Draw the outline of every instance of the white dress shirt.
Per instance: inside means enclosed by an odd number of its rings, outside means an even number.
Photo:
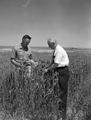
[[[57,63],[58,65],[58,67],[64,67],[69,65],[69,59],[67,54],[65,50],[59,45],[57,45],[54,52],[54,63]]]

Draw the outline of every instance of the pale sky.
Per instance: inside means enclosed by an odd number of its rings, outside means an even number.
[[[82,47],[91,48],[91,0],[0,0],[0,45],[15,45],[21,42],[21,39],[24,34],[28,34],[31,36],[32,36],[31,46],[47,46],[46,40],[49,38],[57,39],[61,46],[62,45],[64,47]]]

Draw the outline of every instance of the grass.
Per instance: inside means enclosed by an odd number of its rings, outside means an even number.
[[[58,109],[58,105],[59,97],[58,99],[59,94],[58,81],[57,73],[52,73],[54,72],[45,75],[45,79],[43,73],[43,71],[44,67],[50,63],[51,55],[52,54],[45,53],[45,54],[33,52],[34,60],[39,61],[39,66],[38,66],[32,71],[32,75],[30,79],[24,77],[23,74],[24,71],[19,72],[15,70],[14,66],[12,66],[9,60],[12,55],[10,52],[6,53],[0,53],[0,109],[1,113],[0,115],[2,119],[8,119],[13,118],[18,119],[22,119],[26,118],[32,120],[56,120],[57,117],[61,117],[61,115],[62,115]],[[91,68],[91,54],[87,52],[85,52],[78,50],[80,51],[68,52],[68,53],[70,60],[70,75],[68,91],[67,112],[67,120],[90,120],[91,118],[91,72],[90,74]]]

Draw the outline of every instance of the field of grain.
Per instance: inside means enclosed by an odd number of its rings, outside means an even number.
[[[40,120],[58,120],[62,115],[62,114],[58,109],[58,103],[59,99],[58,98],[59,94],[58,89],[59,91],[58,85],[58,81],[57,74],[52,72],[52,73],[44,75],[44,67],[50,63],[51,56],[51,53],[45,52],[43,53],[34,51],[33,54],[34,59],[39,62],[39,65],[32,71],[32,75],[30,79],[27,78],[23,76],[24,70],[20,73],[16,70],[14,66],[10,63],[10,59],[12,55],[13,54],[10,51],[6,52],[0,52],[0,119],[2,120],[19,119]],[[67,120],[91,120],[91,50],[81,50],[75,49],[77,50],[70,49],[70,51],[68,51],[68,53],[70,60],[70,65],[69,67],[70,71],[70,75],[68,91],[67,110]]]

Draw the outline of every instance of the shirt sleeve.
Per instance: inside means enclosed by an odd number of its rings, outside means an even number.
[[[12,51],[14,58],[17,58],[17,54],[18,46],[15,46],[12,50]]]
[[[55,63],[56,63],[60,64],[61,62],[62,57],[62,53],[58,51],[55,53],[54,62]]]

